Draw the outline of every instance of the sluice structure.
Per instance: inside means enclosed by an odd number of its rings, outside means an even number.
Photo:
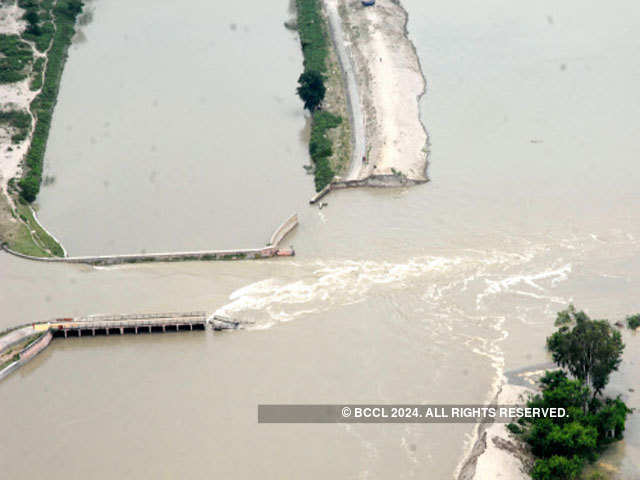
[[[246,323],[201,311],[194,312],[180,312],[116,315],[95,315],[84,317],[76,317],[60,318],[50,321],[22,325],[0,332],[0,380],[33,358],[47,347],[54,338],[68,339],[82,336],[139,335],[159,333],[205,331],[210,324],[213,330],[238,329]]]

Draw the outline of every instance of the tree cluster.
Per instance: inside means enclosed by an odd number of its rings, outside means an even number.
[[[606,445],[622,438],[629,409],[620,398],[603,398],[601,394],[609,380],[610,373],[618,369],[624,347],[619,332],[615,331],[606,320],[592,320],[583,312],[578,312],[571,306],[566,310],[559,313],[556,324],[560,326],[559,330],[547,339],[547,346],[556,362],[563,370],[547,371],[541,380],[541,393],[530,398],[526,406],[544,408],[564,408],[569,414],[565,417],[522,418],[518,421],[519,425],[510,424],[510,431],[521,434],[536,457],[532,473],[533,480],[574,480],[578,478],[586,462],[595,460]]]

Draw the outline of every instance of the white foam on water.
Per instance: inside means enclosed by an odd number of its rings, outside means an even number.
[[[320,312],[337,305],[349,305],[364,301],[373,287],[380,285],[392,285],[395,289],[406,286],[405,282],[428,274],[445,272],[464,262],[464,258],[427,257],[419,259],[412,259],[405,263],[396,263],[369,261],[346,261],[339,263],[316,262],[310,265],[298,265],[302,279],[288,282],[272,278],[262,280],[248,285],[234,291],[229,298],[230,302],[218,309],[215,314],[232,316],[240,314],[266,313],[271,321],[280,322],[289,321],[300,316]]]
[[[476,297],[476,303],[479,309],[483,307],[483,303],[487,297],[493,296],[504,293],[508,293],[531,296],[540,299],[546,299],[562,303],[562,299],[545,295],[513,288],[514,287],[523,284],[530,287],[539,292],[548,292],[548,288],[543,287],[540,282],[548,279],[551,288],[555,287],[559,282],[566,281],[572,270],[572,265],[568,263],[558,268],[545,270],[541,272],[528,274],[517,274],[511,275],[495,280],[483,278],[487,285],[486,289]]]

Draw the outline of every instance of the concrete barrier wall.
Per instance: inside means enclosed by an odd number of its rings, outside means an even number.
[[[298,223],[297,214],[293,214],[278,227],[271,237],[269,246],[263,248],[180,252],[173,252],[142,254],[131,254],[73,257],[37,257],[24,254],[11,250],[6,243],[2,243],[2,249],[15,256],[29,260],[54,263],[76,263],[105,266],[129,263],[166,262],[191,261],[236,260],[268,258],[276,256],[279,244],[284,238]]]
[[[26,259],[36,261],[54,263],[77,263],[93,265],[113,265],[131,263],[167,262],[190,261],[237,260],[267,258],[275,256],[277,248],[270,247],[255,249],[201,251],[191,252],[156,253],[144,254],[127,254],[121,255],[99,256],[65,257],[37,257],[23,254],[12,250],[4,243],[2,248],[7,252],[15,256]]]
[[[0,380],[4,379],[7,376],[18,368],[21,364],[19,360],[12,363],[0,371]]]
[[[298,219],[297,214],[293,214],[280,225],[272,235],[268,244],[273,247],[278,247],[283,240],[298,224]]]
[[[0,371],[0,380],[3,379],[21,366],[27,363],[48,346],[52,339],[52,335],[51,331],[47,331],[46,333],[18,353],[19,359],[6,367]]]
[[[21,365],[26,363],[47,347],[51,341],[52,337],[51,331],[47,331],[47,332],[34,342],[20,352],[20,359]]]
[[[393,188],[417,185],[426,183],[429,179],[419,180],[409,179],[401,175],[372,175],[363,179],[355,180],[335,180],[333,181],[310,199],[309,203],[313,205],[333,190],[352,188],[368,187],[375,188]]]

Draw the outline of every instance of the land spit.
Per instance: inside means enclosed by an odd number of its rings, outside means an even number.
[[[428,136],[420,117],[419,101],[426,91],[426,83],[415,48],[407,34],[408,14],[396,0],[380,0],[372,7],[364,7],[360,1],[350,0],[325,0],[324,4],[333,42],[341,64],[349,100],[354,146],[351,167],[345,178],[340,178],[333,182],[335,188],[345,188],[358,186],[397,187],[427,182],[426,170],[428,157]]]

